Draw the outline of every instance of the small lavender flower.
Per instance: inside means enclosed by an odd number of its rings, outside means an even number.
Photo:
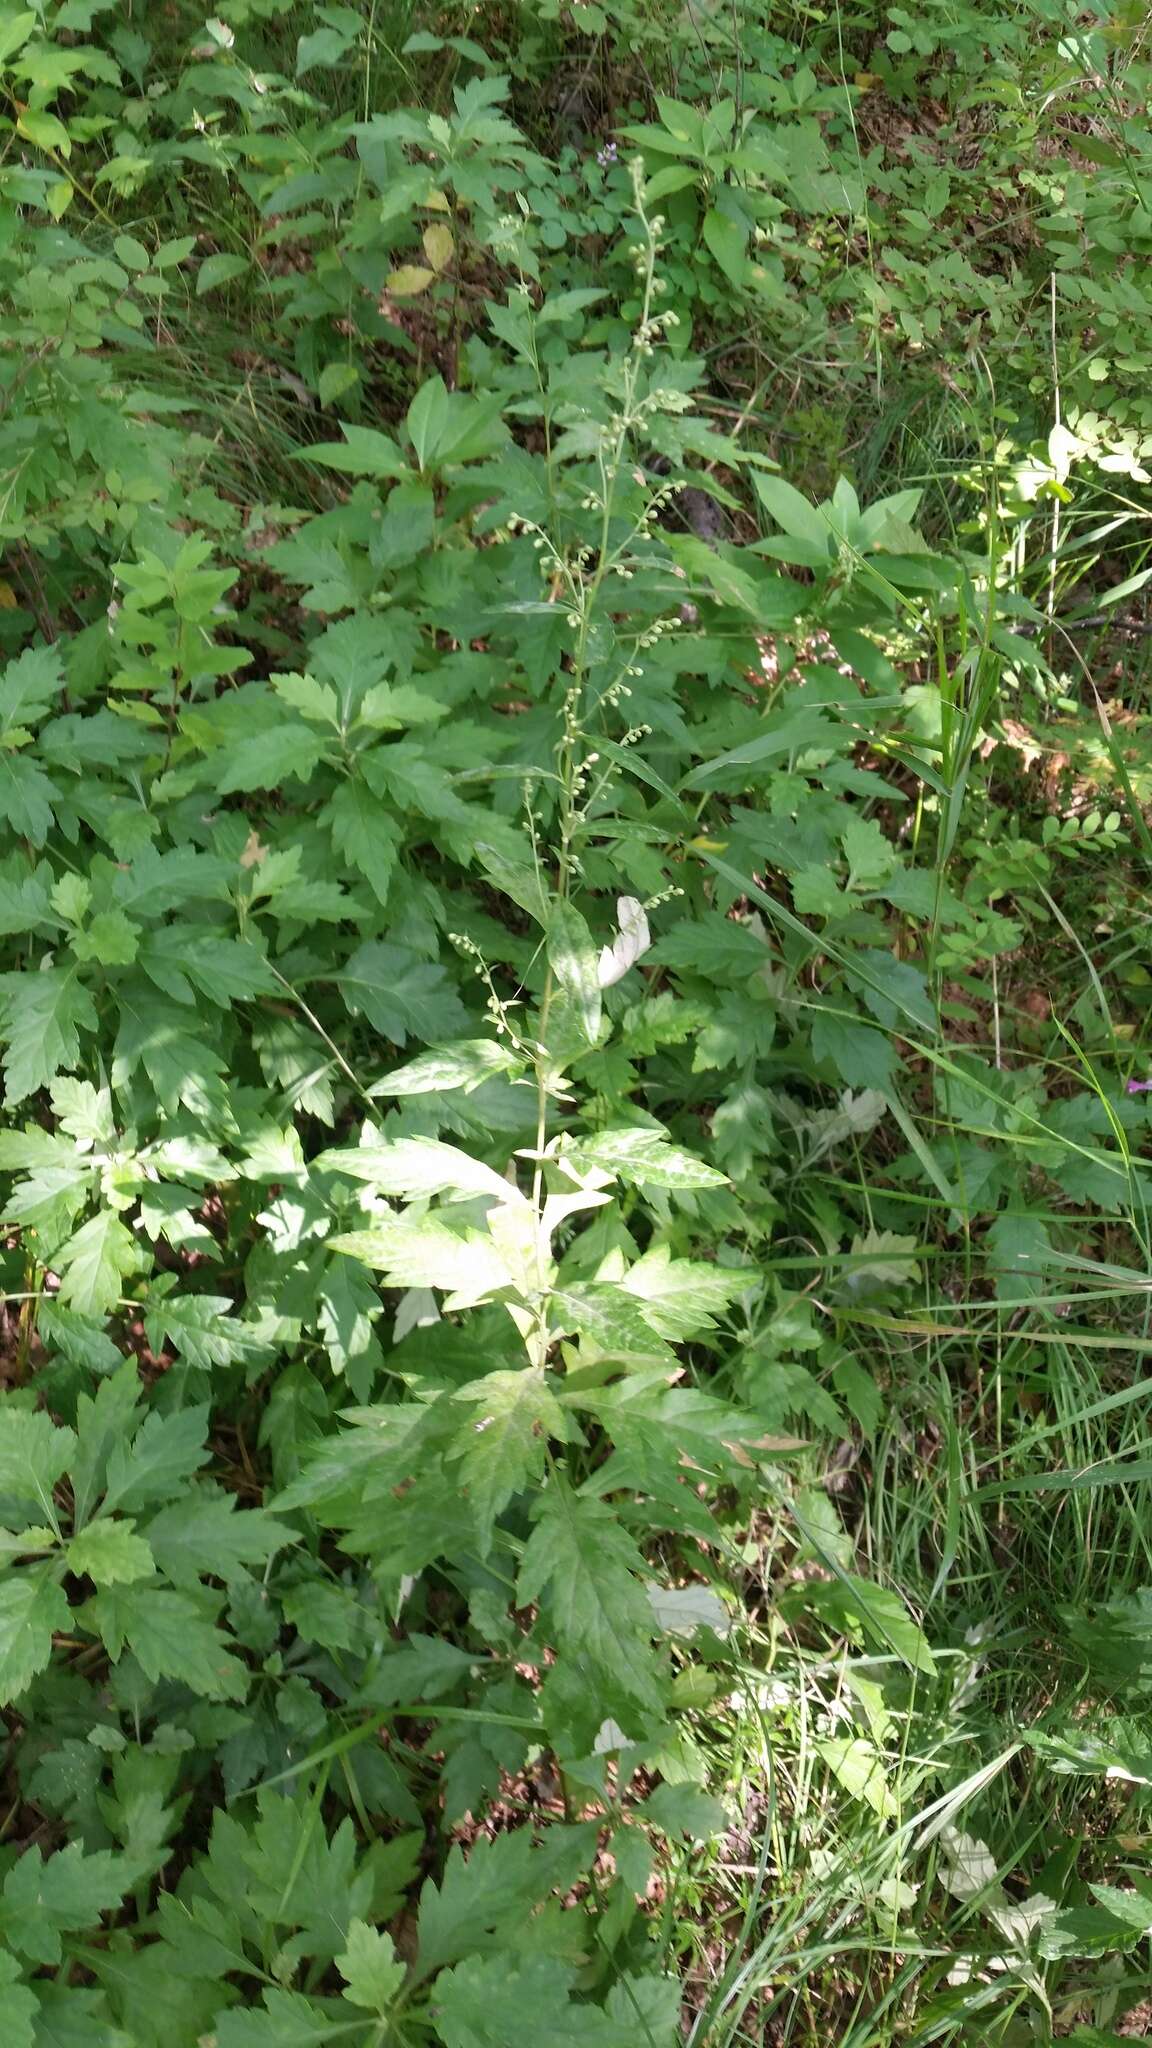
[[[596,158],[597,163],[603,170],[612,166],[617,162],[618,154],[618,147],[615,141],[609,141],[598,150]]]
[[[1141,1081],[1130,1079],[1126,1084],[1126,1092],[1130,1095],[1134,1095],[1152,1091],[1152,1080]]]

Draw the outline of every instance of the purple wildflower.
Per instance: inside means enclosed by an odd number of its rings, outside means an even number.
[[[1152,1091],[1152,1080],[1141,1081],[1130,1079],[1126,1084],[1126,1092],[1130,1095],[1134,1095]]]
[[[618,145],[613,141],[608,141],[597,153],[596,160],[601,169],[607,169],[616,163],[618,154]]]

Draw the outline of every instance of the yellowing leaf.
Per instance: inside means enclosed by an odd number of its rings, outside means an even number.
[[[336,1958],[336,1966],[347,1981],[343,1996],[354,2003],[384,2014],[393,2002],[407,1974],[405,1964],[396,1960],[391,1936],[355,1918],[349,1924],[346,1950]]]
[[[386,287],[388,292],[396,297],[413,296],[423,292],[434,279],[435,274],[434,270],[416,265],[404,265],[389,274]]]
[[[90,1576],[98,1586],[132,1582],[154,1575],[154,1560],[148,1543],[136,1533],[131,1518],[118,1519],[107,1518],[93,1522],[70,1542],[67,1552],[68,1567],[73,1574]]]
[[[349,391],[355,388],[359,381],[359,370],[354,363],[336,361],[327,364],[321,372],[317,382],[317,392],[322,405],[328,406]]]
[[[439,272],[445,269],[455,253],[455,244],[451,230],[446,225],[438,223],[428,226],[424,231],[422,239],[425,254],[433,271]]]

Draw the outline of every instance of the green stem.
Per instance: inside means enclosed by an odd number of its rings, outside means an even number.
[[[630,435],[638,423],[637,396],[641,367],[650,349],[658,238],[637,190],[637,205],[643,228],[643,293],[640,317],[624,373],[622,398],[609,444],[598,452],[600,487],[600,535],[592,574],[584,579],[580,554],[570,564],[549,544],[556,568],[570,595],[578,625],[571,674],[564,702],[564,727],[559,749],[559,841],[553,901],[560,904],[569,898],[573,869],[572,849],[578,821],[578,752],[583,736],[584,693],[590,634],[603,582],[634,538],[631,530],[614,552],[611,547],[611,530],[618,479]],[[546,968],[538,1018],[534,1064],[536,1084],[536,1130],[531,1198],[536,1220],[535,1236],[538,1300],[535,1322],[526,1339],[533,1364],[543,1370],[551,1344],[547,1313],[549,1255],[543,1221],[546,1198],[544,1156],[547,1140],[548,1100],[552,1063],[547,1044],[548,1025],[555,994],[555,976],[550,963]]]

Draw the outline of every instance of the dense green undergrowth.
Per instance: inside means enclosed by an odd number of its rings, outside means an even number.
[[[472,8],[237,1],[221,19],[89,0],[0,13],[0,548],[0,1040],[3,1044],[0,1695],[7,1731],[0,1845],[1,2048],[643,2048],[1115,2041],[1146,2032],[1152,1905],[1152,1434],[1148,1428],[1147,695],[1152,61],[1140,8],[951,0],[920,12],[594,0]]]

